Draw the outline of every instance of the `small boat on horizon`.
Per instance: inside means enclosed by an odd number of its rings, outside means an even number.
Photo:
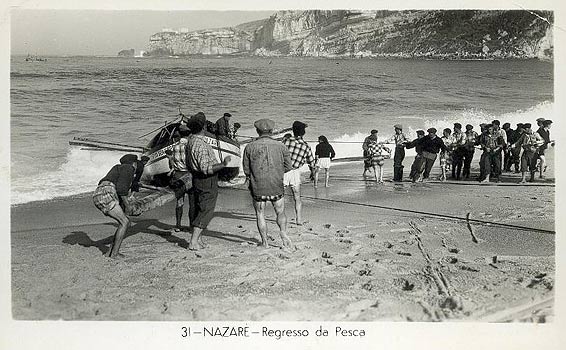
[[[48,61],[46,60],[48,59],[37,56],[35,56],[28,54],[26,58],[25,59],[26,62],[43,62]]]

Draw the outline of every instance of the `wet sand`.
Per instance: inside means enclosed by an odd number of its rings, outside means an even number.
[[[298,249],[292,253],[281,249],[273,209],[268,209],[268,223],[273,249],[260,248],[254,213],[248,192],[240,188],[221,188],[215,217],[204,235],[209,247],[197,253],[187,250],[189,233],[169,233],[175,219],[173,202],[135,218],[121,249],[127,258],[117,261],[104,257],[115,229],[115,223],[101,214],[93,205],[89,195],[14,206],[11,214],[12,302],[13,318],[23,320],[63,319],[78,320],[352,320],[434,321],[445,320],[504,321],[515,320],[541,322],[552,320],[555,277],[555,234],[498,225],[505,224],[554,231],[554,192],[552,168],[548,172],[547,181],[525,186],[515,186],[518,174],[505,174],[502,185],[481,185],[475,182],[377,184],[362,177],[360,163],[346,163],[332,167],[331,187],[314,189],[311,183],[303,185],[304,226],[294,226],[293,200],[288,196],[286,200],[290,236]],[[433,213],[463,218],[469,213],[472,219],[491,223],[472,222],[471,227],[479,243],[474,243],[466,221],[411,212],[405,210]],[[391,178],[391,165],[386,164],[386,178]],[[409,169],[411,160],[407,158],[404,169]]]

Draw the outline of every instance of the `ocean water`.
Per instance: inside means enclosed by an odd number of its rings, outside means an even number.
[[[341,60],[306,58],[151,58],[49,57],[47,62],[25,62],[23,57],[13,56],[11,62],[11,204],[17,204],[66,196],[92,191],[99,180],[123,154],[109,151],[88,151],[69,145],[68,141],[77,136],[144,147],[152,136],[140,136],[176,118],[179,108],[187,115],[203,111],[212,122],[228,111],[243,126],[239,134],[254,136],[253,121],[262,118],[273,118],[280,127],[289,127],[295,119],[308,123],[306,140],[316,140],[319,135],[326,135],[337,151],[337,157],[360,156],[361,142],[373,127],[378,129],[381,138],[392,136],[394,124],[400,123],[412,139],[416,130],[433,126],[440,130],[457,122],[476,125],[498,118],[503,123],[533,122],[539,117],[554,119],[553,88],[553,62],[531,61],[455,61],[376,59]]]

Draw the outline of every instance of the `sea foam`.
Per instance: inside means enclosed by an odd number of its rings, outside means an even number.
[[[99,181],[110,169],[114,165],[118,163],[124,152],[86,150],[78,147],[70,146],[65,161],[57,170],[14,179],[11,183],[11,204],[20,204],[29,202],[70,196],[93,191]],[[411,125],[412,122],[423,126],[425,130],[430,127],[436,127],[440,136],[443,128],[452,128],[454,122],[460,122],[464,127],[467,123],[474,125],[474,130],[479,131],[479,123],[488,123],[496,119],[500,120],[502,124],[508,121],[514,129],[517,123],[523,123],[530,122],[536,130],[536,119],[540,117],[556,120],[553,102],[547,101],[527,109],[498,115],[489,114],[480,109],[471,109],[458,112],[442,117],[422,119],[410,118],[403,118],[404,132],[410,140],[416,138],[416,131],[421,128]],[[336,152],[336,158],[358,157],[362,155],[361,145],[370,130],[348,133],[336,138],[329,140]],[[393,127],[388,130],[379,130],[378,140],[383,141],[393,135]],[[307,138],[314,152],[316,144],[307,133]],[[414,155],[414,148],[406,151],[407,156]],[[320,131],[308,130],[313,135],[317,135]],[[244,134],[251,134],[251,129]]]

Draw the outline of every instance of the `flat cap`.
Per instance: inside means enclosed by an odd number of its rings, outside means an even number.
[[[437,131],[438,130],[434,128],[431,128],[427,129],[427,132],[430,133],[436,133]]]
[[[199,112],[198,113],[192,116],[189,120],[187,124],[190,129],[194,129],[195,128],[190,126],[192,125],[195,126],[199,126],[201,129],[206,123],[206,118],[204,114],[205,113]]]
[[[541,122],[545,120],[546,119],[541,117],[536,119],[537,122]]]
[[[225,117],[229,117],[233,116],[229,113],[227,112],[222,115]]]
[[[132,164],[138,160],[137,155],[133,154],[126,154],[120,158],[120,163],[123,164]]]
[[[403,128],[404,127],[400,124],[395,124],[394,127],[395,129],[399,129],[402,130]]]
[[[531,126],[531,123],[524,123],[523,126],[523,128],[531,128],[532,124]]]
[[[273,130],[275,126],[275,122],[273,120],[267,119],[259,119],[261,120],[257,120],[254,124],[255,128],[259,131],[265,132],[269,132]]]
[[[299,129],[303,129],[307,127],[307,124],[304,123],[300,121],[294,121],[292,127],[294,129],[298,128]]]

